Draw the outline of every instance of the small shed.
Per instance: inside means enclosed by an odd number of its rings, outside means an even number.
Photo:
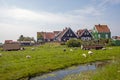
[[[16,50],[20,50],[20,48],[21,48],[19,43],[6,43],[4,44],[3,45],[3,50],[8,51]]]
[[[87,50],[94,49],[98,50],[103,48],[105,46],[101,45],[93,45],[89,46],[91,45],[85,45],[87,46],[83,46],[82,49]]]

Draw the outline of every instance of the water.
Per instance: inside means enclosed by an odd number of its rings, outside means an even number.
[[[108,60],[107,62],[105,61],[103,62],[98,62],[86,64],[77,66],[74,66],[66,69],[55,71],[54,71],[50,73],[35,77],[34,77],[29,80],[61,80],[65,77],[72,74],[79,74],[79,73],[84,71],[95,70],[99,67],[101,67],[108,63]]]

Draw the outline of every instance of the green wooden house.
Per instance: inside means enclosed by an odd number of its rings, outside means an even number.
[[[97,24],[99,25],[95,25],[93,29],[92,34],[94,39],[110,39],[111,37],[111,32],[108,26],[107,25],[103,25]]]

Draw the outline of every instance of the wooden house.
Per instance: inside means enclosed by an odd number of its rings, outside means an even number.
[[[35,44],[35,42],[33,41],[18,41],[21,46],[31,46]]]
[[[52,32],[37,32],[37,42],[47,42],[54,41],[54,38],[56,34]]]
[[[108,26],[107,25],[103,25],[99,24],[97,25],[95,25],[93,29],[92,34],[94,39],[110,39],[111,37],[111,32]]]
[[[55,39],[58,41],[62,42],[66,42],[68,40],[72,38],[77,38],[77,37],[76,33],[73,32],[71,28],[67,28],[67,26],[64,30],[63,28],[63,31],[62,31],[57,35]]]
[[[92,38],[93,38],[91,33],[86,29],[81,29],[77,31],[78,38],[82,40],[92,40]]]

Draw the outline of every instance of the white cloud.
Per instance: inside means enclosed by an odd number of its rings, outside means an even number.
[[[42,22],[51,23],[73,23],[77,21],[78,19],[82,20],[87,16],[85,15],[93,16],[91,15],[96,16],[101,15],[101,14],[100,10],[98,10],[93,7],[86,7],[82,9],[76,10],[74,10],[69,13],[65,12],[67,13],[54,13],[46,12],[40,11],[42,12],[37,12],[25,9],[17,8],[13,7],[15,8],[8,8],[0,9],[0,17],[5,18],[17,20],[30,21]]]
[[[4,42],[4,40],[17,40],[20,35],[28,36],[32,36],[30,37],[35,36],[36,36],[36,32],[37,30],[33,27],[25,25],[23,27],[22,25],[10,24],[0,23],[0,42]],[[26,27],[25,28],[25,26],[26,26]]]
[[[31,21],[37,21],[41,22],[39,21],[50,23],[65,23],[72,22],[71,19],[70,19],[66,16],[62,14],[57,14],[46,12],[36,12],[25,9],[15,8],[12,8],[8,9],[1,9],[0,14],[2,17],[7,18],[18,20]]]
[[[77,26],[77,27],[81,25],[83,26],[83,25],[87,24],[89,25],[90,20],[88,16],[88,15],[90,16],[94,16],[96,17],[101,15],[101,11],[99,9],[99,12],[96,8],[92,7],[87,7],[82,9],[70,11],[71,12],[61,13],[55,13],[40,11],[39,12],[33,11],[27,9],[23,9],[14,7],[10,8],[0,8],[0,38],[1,38],[0,43],[2,40],[2,42],[6,39],[11,39],[15,40],[16,39],[22,34],[26,36],[32,36],[36,37],[36,32],[39,31],[46,31],[51,30],[51,31],[56,30],[58,30],[56,29],[61,30],[61,28],[63,28],[67,26],[71,27],[75,29],[75,26]],[[89,22],[86,22],[87,21]]]
[[[75,13],[78,13],[84,15],[89,15],[92,16],[90,15],[94,16],[98,16],[102,15],[100,8],[99,11],[97,8],[90,6],[92,7],[88,6],[90,7],[86,7],[82,9],[78,10],[74,10]]]
[[[120,0],[94,0],[92,1],[97,2],[98,6],[100,7],[104,7],[109,5],[113,5],[120,4]],[[98,4],[98,3],[99,3],[100,4]]]

